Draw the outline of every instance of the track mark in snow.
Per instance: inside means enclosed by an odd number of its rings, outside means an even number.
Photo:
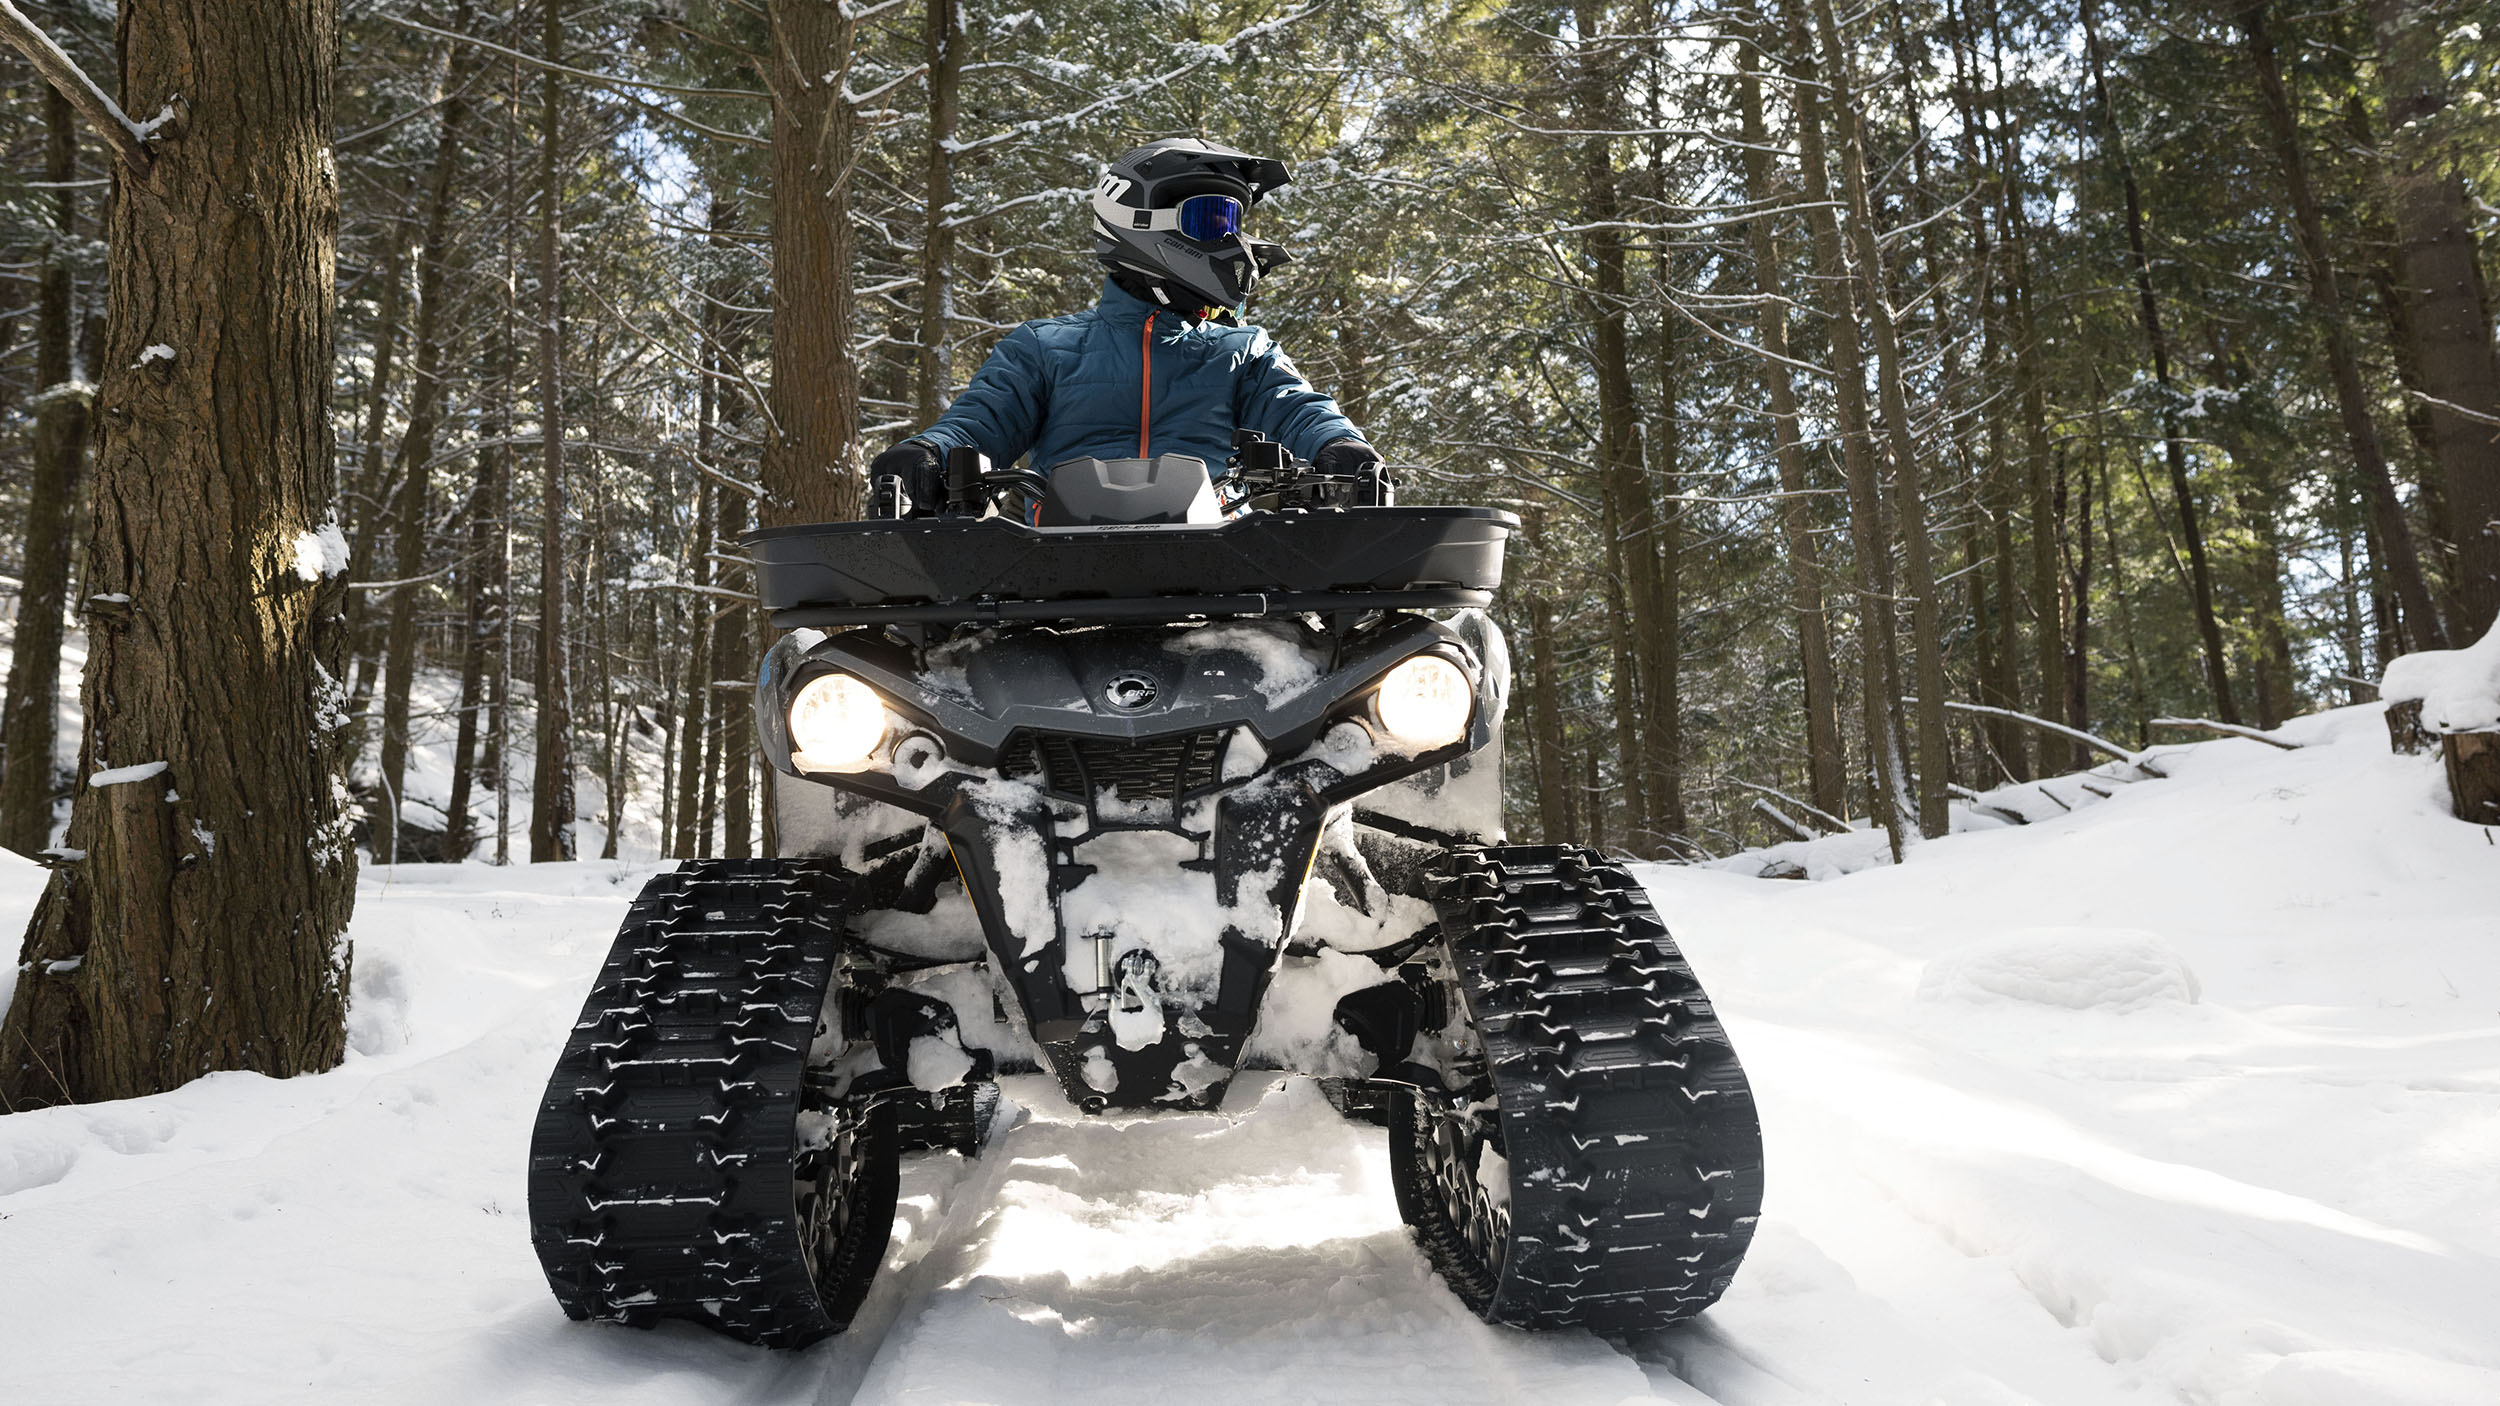
[[[1381,1406],[1445,1406],[1455,1392],[1475,1402],[1552,1406],[1658,1400],[1635,1363],[1583,1332],[1528,1336],[1474,1320],[1432,1275],[1396,1217],[1379,1130],[1343,1122],[1308,1081],[1245,1078],[1222,1114],[1087,1118],[1074,1112],[1045,1079],[1009,1079],[1008,1096],[1031,1110],[1022,1123],[1001,1133],[955,1193],[933,1246],[899,1291],[894,1315],[857,1390],[845,1397],[832,1382],[818,1406],[915,1401],[1162,1406],[1188,1401],[1341,1402]]]

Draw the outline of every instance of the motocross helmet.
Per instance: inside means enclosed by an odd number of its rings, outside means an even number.
[[[1092,194],[1095,254],[1114,271],[1142,281],[1164,302],[1177,293],[1220,309],[1238,309],[1262,275],[1291,258],[1280,246],[1249,240],[1242,228],[1250,207],[1291,180],[1284,163],[1190,138],[1168,138],[1130,151],[1110,162]]]

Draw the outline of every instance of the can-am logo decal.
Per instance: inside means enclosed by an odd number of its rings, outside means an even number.
[[[1123,673],[1111,679],[1105,687],[1104,696],[1112,708],[1125,712],[1136,712],[1152,706],[1158,696],[1159,690],[1155,679],[1141,673]]]

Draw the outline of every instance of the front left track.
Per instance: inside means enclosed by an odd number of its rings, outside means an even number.
[[[897,1191],[900,1140],[891,1103],[835,1099],[806,1076],[846,917],[860,903],[857,880],[830,865],[788,860],[696,860],[652,879],[634,902],[551,1077],[534,1126],[528,1188],[532,1238],[554,1292],[569,1316],[644,1325],[682,1317],[760,1346],[799,1347],[844,1329],[866,1295],[889,1241]]]

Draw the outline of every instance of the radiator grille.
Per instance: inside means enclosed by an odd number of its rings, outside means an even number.
[[[1036,782],[1055,795],[1090,804],[1101,791],[1115,788],[1121,801],[1173,803],[1208,791],[1217,783],[1222,747],[1228,729],[1217,728],[1135,742],[1072,734],[1022,730],[1013,736],[1000,756],[1000,772],[1007,777]]]

